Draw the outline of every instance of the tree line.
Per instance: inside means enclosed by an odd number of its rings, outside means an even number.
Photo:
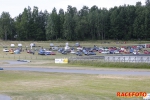
[[[71,7],[73,6],[68,5],[66,13],[63,9],[60,9],[57,13],[57,9],[55,7],[50,13],[47,11],[39,11],[38,7],[34,6],[32,11],[31,7],[24,8],[24,11],[20,14],[14,18],[11,18],[11,15],[7,12],[3,12],[0,16],[0,39],[5,40],[23,40],[21,41],[28,40],[36,40],[40,41],[47,40],[67,40],[71,41],[76,40],[106,40],[110,39],[121,40],[150,40],[150,0],[146,0],[145,6],[144,4],[143,6],[141,2],[136,2],[136,5],[124,5],[117,7],[110,8],[109,10],[105,8],[99,8],[95,5],[90,8],[86,6],[84,6],[78,11],[76,7]]]

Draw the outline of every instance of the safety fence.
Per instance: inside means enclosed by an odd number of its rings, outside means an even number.
[[[54,55],[34,55],[30,54],[32,55],[0,55],[0,59],[10,59],[14,60],[12,59],[17,60],[15,59],[19,60],[18,59],[35,60],[53,60],[61,58],[66,58],[70,61],[93,61],[108,62],[122,62],[137,63],[150,63],[150,56],[120,56],[122,55],[118,56],[113,55],[111,56],[107,56],[109,55],[103,56],[79,56],[63,55],[59,56],[61,55],[58,56]]]
[[[109,62],[123,62],[136,63],[150,63],[150,56],[105,56],[104,60],[105,59],[104,61]]]
[[[6,60],[10,59],[8,60],[18,60],[22,59],[29,60],[55,60],[57,58],[68,58],[68,56],[62,55],[63,56],[49,55],[31,55],[33,54],[29,55],[28,54],[26,55],[20,55],[15,54],[11,55],[0,55],[0,59]]]

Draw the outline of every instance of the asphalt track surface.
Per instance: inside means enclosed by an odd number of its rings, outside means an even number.
[[[16,67],[10,68],[12,67],[8,67],[6,68],[2,68],[5,70],[21,71],[27,71],[42,72],[46,72],[61,73],[67,73],[82,74],[93,74],[98,75],[96,74],[101,75],[133,75],[134,77],[134,75],[138,76],[136,75],[145,76],[150,76],[150,71],[136,71],[130,70],[132,71],[122,70],[108,70],[104,69],[100,70],[101,69],[96,70],[88,69],[68,69],[64,68],[66,69],[62,68],[39,68],[23,67]]]
[[[12,99],[8,96],[4,95],[0,95],[0,100],[10,100]]]

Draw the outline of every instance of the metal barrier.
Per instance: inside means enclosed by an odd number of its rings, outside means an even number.
[[[105,56],[104,59],[104,61],[109,62],[124,62],[137,63],[150,63],[150,56]]]

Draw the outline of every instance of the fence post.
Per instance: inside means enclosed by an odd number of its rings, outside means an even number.
[[[106,62],[109,62],[109,58],[108,56],[108,61]]]
[[[125,56],[124,58],[124,65],[125,63]]]

